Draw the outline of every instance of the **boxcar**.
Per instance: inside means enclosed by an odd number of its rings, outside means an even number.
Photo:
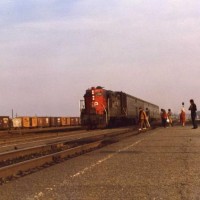
[[[37,117],[30,117],[30,126],[31,128],[35,128],[38,127],[38,121]]]
[[[64,126],[70,126],[70,117],[61,117],[61,125]]]
[[[42,128],[43,127],[50,127],[50,117],[37,117],[38,122],[37,120],[38,126],[38,127]]]
[[[27,116],[23,117],[16,117],[12,119],[13,124],[13,128],[36,128],[38,126],[37,123],[37,117],[32,117]]]
[[[22,117],[22,124],[23,128],[30,128],[31,124],[31,120],[30,117]]]
[[[22,118],[20,117],[16,117],[12,119],[13,128],[22,128]]]
[[[10,126],[10,120],[9,116],[0,116],[0,129],[8,129]]]
[[[73,126],[78,126],[79,125],[79,121],[80,121],[79,117],[70,117],[70,125]]]
[[[53,127],[60,127],[61,125],[61,117],[50,117],[50,126]]]

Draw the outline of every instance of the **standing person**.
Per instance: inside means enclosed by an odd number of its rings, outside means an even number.
[[[167,114],[165,110],[163,109],[161,109],[161,115],[162,125],[165,129],[166,128],[167,120]]]
[[[146,128],[145,122],[146,118],[146,114],[143,109],[143,108],[140,107],[139,110],[139,124],[140,128],[139,126],[139,131],[147,129]]]
[[[146,114],[146,118],[145,122],[147,127],[150,128],[151,127],[149,122],[150,118],[150,112],[148,108],[147,107],[145,112]]]
[[[169,121],[169,125],[172,126],[173,126],[172,114],[171,109],[168,109],[168,113],[167,114]]]
[[[197,108],[195,102],[194,104],[194,100],[192,99],[190,99],[190,105],[189,109],[191,112],[191,117],[193,126],[193,130],[194,129],[198,128],[196,121],[195,122]]]
[[[180,118],[180,122],[183,127],[185,126],[186,116],[185,110],[184,107],[181,109]]]

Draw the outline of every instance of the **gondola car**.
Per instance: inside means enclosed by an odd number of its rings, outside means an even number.
[[[94,87],[87,89],[84,98],[83,102],[81,105],[81,125],[90,129],[99,128],[113,127],[118,126],[135,124],[138,121],[139,107],[141,107],[145,109],[148,108],[150,112],[150,116],[151,120],[159,119],[159,107],[156,105],[141,99],[135,97],[130,95],[123,92],[116,92],[104,89],[103,87],[97,86],[99,87]]]

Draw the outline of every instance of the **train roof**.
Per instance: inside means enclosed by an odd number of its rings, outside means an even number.
[[[150,102],[147,101],[139,98],[126,93],[121,91],[115,91],[107,90],[107,92],[111,92],[112,94],[112,92],[117,93],[122,93],[128,96],[136,99],[144,102],[145,103],[150,104],[154,106],[159,108],[159,106]]]
[[[125,92],[126,95],[137,99],[144,102],[145,103],[146,103],[150,104],[159,108],[159,106],[150,102],[144,100],[133,96],[126,93]],[[123,91],[122,93],[124,93]]]

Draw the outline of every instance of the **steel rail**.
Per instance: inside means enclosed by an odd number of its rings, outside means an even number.
[[[19,176],[25,172],[26,171],[52,163],[63,159],[64,158],[73,156],[77,154],[79,154],[84,151],[88,151],[89,149],[93,149],[98,147],[103,144],[106,145],[107,142],[110,143],[116,142],[120,137],[120,139],[134,134],[133,133],[129,131],[132,129],[125,130],[117,131],[98,135],[82,138],[59,142],[45,145],[37,146],[21,150],[11,151],[13,152],[1,153],[0,156],[0,162],[4,162],[6,160],[10,160],[18,158],[16,157],[21,157],[31,155],[33,155],[37,153],[40,153],[40,157],[36,158],[28,158],[29,160],[19,162],[15,164],[11,164],[0,168],[0,182],[5,181],[8,177]],[[74,144],[72,143],[85,143],[84,145],[80,145],[76,147],[70,148],[69,148],[70,144]],[[50,154],[46,155],[42,154],[42,152],[47,152]],[[52,152],[52,150],[56,150],[58,152]],[[65,149],[61,149],[64,147]],[[66,149],[67,147],[70,149]]]
[[[40,167],[46,164],[49,164],[53,162],[57,162],[57,161],[80,153],[84,151],[86,151],[90,149],[96,148],[101,145],[103,141],[101,140],[99,141],[88,144],[83,145],[70,149],[55,153],[37,158],[22,162],[12,165],[1,168],[0,169],[0,178],[2,179],[19,174],[22,172],[30,170],[35,168]]]
[[[4,162],[6,160],[10,160],[15,159],[19,157],[27,156],[31,154],[35,154],[40,153],[45,151],[49,151],[63,146],[70,143],[87,142],[100,140],[106,137],[112,137],[121,134],[129,132],[131,130],[116,131],[115,129],[115,132],[107,133],[84,137],[76,139],[69,139],[63,138],[64,140],[59,141],[42,145],[30,147],[22,149],[14,150],[4,153],[0,153],[0,162]]]

